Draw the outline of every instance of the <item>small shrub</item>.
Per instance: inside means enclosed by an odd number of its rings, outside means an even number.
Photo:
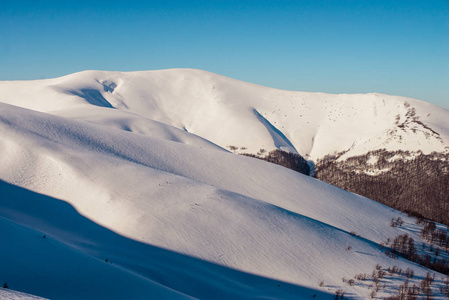
[[[335,291],[336,296],[335,297],[336,300],[339,299],[344,299],[344,296],[345,292],[343,290],[339,289]]]
[[[370,277],[368,276],[370,275],[361,273],[356,275],[355,274],[355,279],[364,281],[368,279]]]

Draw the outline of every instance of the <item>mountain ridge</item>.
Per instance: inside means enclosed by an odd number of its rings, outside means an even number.
[[[284,91],[246,83],[208,72],[190,69],[170,69],[158,71],[120,72],[86,71],[36,83],[48,82],[45,88],[50,89],[46,103],[30,103],[30,98],[44,98],[33,90],[33,95],[23,95],[17,105],[54,113],[69,108],[84,106],[83,102],[92,105],[102,105],[173,126],[198,135],[223,147],[233,146],[246,148],[246,152],[255,154],[262,148],[268,151],[278,149],[299,154],[316,160],[334,152],[349,151],[348,156],[384,148],[388,150],[421,150],[427,153],[448,151],[449,131],[443,120],[449,115],[448,111],[418,100],[374,93],[368,94],[332,94]],[[281,146],[277,146],[270,133],[251,113],[255,110],[283,135]],[[0,85],[0,95],[11,93],[2,81]],[[416,142],[424,138],[429,139],[423,146]],[[7,103],[4,95],[1,100]],[[15,82],[18,86],[24,82]],[[27,84],[34,85],[31,80]]]

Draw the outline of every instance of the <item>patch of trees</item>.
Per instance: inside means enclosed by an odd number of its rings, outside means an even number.
[[[371,274],[367,273],[356,274],[353,279],[342,278],[342,281],[352,286],[366,287],[371,290],[370,298],[376,298],[377,294],[383,290],[389,292],[396,290],[396,294],[383,299],[392,300],[413,300],[424,299],[431,300],[435,298],[445,297],[449,297],[449,262],[447,259],[449,256],[447,245],[449,239],[447,230],[442,226],[418,216],[415,223],[421,226],[421,235],[424,241],[422,245],[416,244],[413,238],[406,234],[399,235],[392,240],[388,238],[386,244],[388,246],[384,253],[395,259],[401,257],[422,265],[429,269],[445,274],[438,282],[435,275],[428,272],[424,277],[416,276],[414,270],[410,268],[404,270],[396,265],[383,269],[381,265],[377,263]],[[394,227],[402,227],[404,221],[400,217],[392,219],[390,225]],[[379,249],[384,249],[383,242]],[[436,294],[438,290],[440,295]]]
[[[435,279],[430,273],[427,273],[426,277],[420,282],[419,286],[415,284],[411,285],[407,279],[403,284],[398,287],[398,294],[384,299],[387,300],[417,300],[420,295],[424,296],[424,298],[419,298],[422,299],[430,300],[434,299],[434,294],[432,290],[432,285]]]
[[[437,228],[435,223],[430,221],[417,219],[417,224],[423,225],[424,223],[424,226],[421,232],[421,236],[428,242],[432,244],[432,245],[435,244],[445,249],[446,252],[449,252],[449,237],[446,230]],[[449,225],[448,228],[449,230]]]
[[[412,154],[407,151],[396,151],[376,150],[363,155],[351,157],[344,160],[338,160],[345,152],[327,156],[316,162],[316,177],[319,179],[346,190],[372,199],[399,210],[444,224],[449,225],[449,154],[433,153],[426,155],[420,152]]]
[[[393,249],[391,251],[387,250],[387,254],[390,254],[391,257],[403,256],[412,261],[415,261],[417,254],[416,255],[416,250],[414,242],[414,239],[406,234],[402,235],[400,235],[396,237],[393,241],[391,249]]]
[[[385,254],[393,258],[402,257],[419,264],[425,267],[449,276],[449,261],[447,258],[449,255],[449,238],[445,229],[438,229],[435,223],[418,218],[417,220],[417,224],[422,225],[421,235],[426,242],[423,242],[421,251],[418,250],[412,237],[405,234],[397,236],[391,244],[390,248],[385,251]],[[390,243],[388,240],[387,245]]]
[[[244,153],[243,155],[256,158],[267,161],[271,163],[277,164],[293,170],[306,175],[310,175],[310,167],[305,159],[301,155],[287,152],[276,149],[270,152],[264,157]]]
[[[440,284],[436,284],[436,280],[435,276],[428,272],[423,279],[418,281],[419,277],[415,278],[413,270],[409,268],[403,270],[397,266],[389,267],[387,269],[383,269],[378,263],[372,273],[372,274],[361,273],[354,276],[354,279],[347,280],[343,277],[343,281],[352,286],[356,285],[360,287],[366,287],[371,290],[370,298],[376,298],[377,294],[383,290],[388,292],[397,289],[397,294],[383,299],[390,300],[412,300],[425,299],[430,300],[434,299],[435,293],[438,288],[441,295],[448,297],[449,295],[449,277],[442,277]],[[398,280],[401,280],[401,276],[404,281],[398,285]]]

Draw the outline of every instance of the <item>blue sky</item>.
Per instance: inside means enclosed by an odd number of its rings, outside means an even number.
[[[412,0],[370,1],[343,0],[275,1],[216,0],[192,1],[40,1],[0,0],[0,80],[34,79],[49,78],[89,69],[129,71],[174,68],[198,68],[246,81],[282,89],[334,93],[355,93],[378,92],[415,98],[431,102],[449,109],[449,0],[416,1]]]

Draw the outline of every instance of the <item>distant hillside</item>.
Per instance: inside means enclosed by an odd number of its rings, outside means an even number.
[[[327,156],[317,162],[316,177],[322,180],[344,189],[370,198],[389,206],[416,216],[420,215],[425,218],[449,225],[449,154],[435,153],[427,154],[398,151],[391,152],[383,150],[369,151],[367,154],[353,157],[343,160],[339,159],[341,155]]]

